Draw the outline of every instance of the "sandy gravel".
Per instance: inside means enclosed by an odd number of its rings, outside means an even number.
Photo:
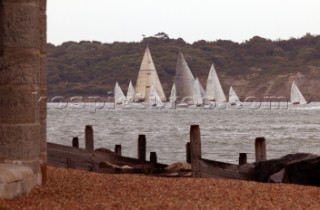
[[[214,179],[170,178],[149,177],[141,175],[111,175],[94,173],[68,169],[63,169],[48,167],[48,183],[43,187],[36,187],[29,195],[11,200],[0,199],[0,210],[9,209],[78,209],[192,209],[291,209],[320,209],[320,187],[314,187],[294,185],[276,184],[268,184],[252,182],[230,180]]]

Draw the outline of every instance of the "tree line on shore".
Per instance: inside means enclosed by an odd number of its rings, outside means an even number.
[[[320,68],[320,35],[312,35],[308,33],[300,38],[293,38],[286,40],[278,40],[274,41],[257,36],[241,43],[225,40],[208,41],[200,40],[193,43],[187,43],[181,38],[173,39],[163,32],[153,36],[145,37],[139,42],[123,42],[103,43],[95,41],[66,42],[58,46],[48,43],[48,96],[62,95],[66,97],[77,95],[87,96],[91,95],[106,96],[108,91],[112,91],[116,81],[118,81],[122,89],[126,91],[130,80],[135,84],[145,47],[149,46],[158,74],[166,95],[168,95],[174,80],[177,55],[179,51],[183,52],[193,75],[199,77],[200,83],[205,84],[211,64],[214,63],[223,86],[228,86],[223,78],[235,78],[240,77],[249,81],[253,86],[276,75],[284,75],[298,72],[302,72],[311,66]],[[259,75],[252,78],[247,76],[254,73]]]

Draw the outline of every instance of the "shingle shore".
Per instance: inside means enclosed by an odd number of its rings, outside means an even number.
[[[282,184],[274,184],[232,180],[218,179],[170,178],[151,177],[142,175],[116,174],[101,174],[70,169],[48,167],[48,181],[46,185],[41,187],[36,187],[29,195],[9,200],[0,199],[0,210],[9,209],[39,209],[43,210],[48,209],[52,210],[57,209],[115,209],[291,209],[320,209],[320,188],[316,187]]]

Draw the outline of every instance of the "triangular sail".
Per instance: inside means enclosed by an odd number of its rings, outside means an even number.
[[[204,98],[205,98],[206,94],[206,92],[202,85],[201,84],[199,80],[199,84],[201,93],[201,97]],[[198,79],[198,78],[197,77],[197,79]]]
[[[170,96],[169,100],[172,104],[173,103],[176,101],[176,89],[175,82],[172,87]]]
[[[291,88],[291,94],[290,98],[291,104],[307,104],[307,103],[305,99],[297,86],[293,80]]]
[[[194,104],[193,98],[194,94],[194,85],[195,81],[194,77],[191,72],[183,55],[180,51],[179,53],[176,66],[176,71],[175,80],[176,90],[177,102],[183,102],[191,104]]]
[[[149,103],[153,105],[154,106],[163,106],[163,103],[161,99],[157,93],[157,92],[154,86],[152,85],[151,84],[150,90],[150,94]]]
[[[119,82],[116,82],[114,90],[114,102],[117,104],[122,104],[126,98],[121,88],[118,83]]]
[[[233,89],[231,85],[229,92],[229,103],[234,105],[238,104],[242,104],[241,103],[235,91]]]
[[[213,63],[212,66],[211,66],[207,81],[206,92],[206,97],[207,99],[212,101],[213,100],[217,102],[226,102],[226,98],[219,80],[215,69]]]
[[[129,101],[133,101],[135,95],[135,91],[131,81],[130,81],[127,92],[127,95],[126,100]]]
[[[194,102],[199,105],[203,103],[202,100],[201,93],[200,84],[198,78],[196,78],[194,85]]]
[[[149,101],[150,93],[150,89],[151,85],[154,85],[155,89],[160,97],[162,101],[165,101],[166,99],[165,95],[158,76],[152,57],[149,48],[147,47],[144,54],[141,64],[136,84],[135,95],[135,99],[142,101]]]

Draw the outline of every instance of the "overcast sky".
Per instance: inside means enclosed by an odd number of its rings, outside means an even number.
[[[156,0],[47,0],[48,30],[48,42],[58,44],[67,41],[93,40],[110,43],[116,41],[142,41],[142,35],[151,36],[159,32],[166,32],[170,38],[181,38],[190,43],[201,39],[212,41],[219,39],[242,42],[251,38],[256,35],[273,40],[279,39],[298,38],[309,32],[314,35],[320,35],[320,0],[315,0]]]

